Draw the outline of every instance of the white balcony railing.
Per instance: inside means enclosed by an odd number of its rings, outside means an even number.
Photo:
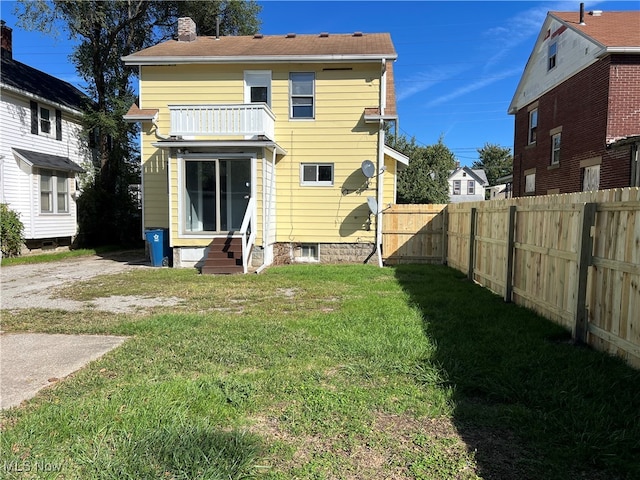
[[[274,131],[275,117],[268,105],[261,103],[257,104],[198,105],[169,105],[171,126],[169,134],[173,136],[264,136],[274,141]]]

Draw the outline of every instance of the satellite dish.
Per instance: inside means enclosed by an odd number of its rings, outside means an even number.
[[[378,206],[377,201],[375,197],[370,196],[368,197],[367,198],[367,203],[371,214],[377,215],[378,213]]]
[[[376,170],[375,166],[373,162],[369,160],[364,160],[362,163],[361,168],[363,173],[367,178],[371,178],[375,176]]]

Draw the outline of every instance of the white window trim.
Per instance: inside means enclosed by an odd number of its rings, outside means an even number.
[[[530,145],[537,143],[537,131],[539,118],[538,115],[538,109],[534,107],[528,114],[529,119],[528,124],[528,129],[527,133],[528,137],[527,140],[527,144]],[[535,124],[532,122],[535,115]]]
[[[52,108],[47,105],[44,105],[39,103],[37,104],[38,120],[38,135],[43,136],[49,138],[56,138],[56,111]],[[42,118],[42,109],[49,111],[49,117],[47,121]],[[49,132],[43,131],[42,126],[43,121],[49,122]]]
[[[272,77],[272,70],[244,70],[244,83],[245,87],[244,94],[244,101],[247,105],[251,103],[251,87],[267,87],[267,105],[271,107],[272,87],[271,89]]]
[[[467,195],[475,195],[475,181],[473,180],[468,180],[467,185]]]
[[[315,72],[305,71],[298,71],[294,72],[289,72],[289,120],[296,121],[315,121],[316,103],[316,76]],[[309,74],[313,76],[312,93],[311,95],[293,95],[293,81],[292,76],[296,74]],[[293,97],[308,97],[312,98],[312,113],[311,117],[294,117],[293,102]]]
[[[302,243],[296,250],[296,254],[294,257],[296,262],[305,263],[319,263],[320,255],[320,245],[316,243]],[[305,248],[309,249],[313,249],[316,253],[312,256],[308,255],[303,255]]]
[[[39,169],[38,174],[38,191],[39,213],[42,215],[70,215],[70,192],[69,177],[67,172],[47,169]],[[50,179],[50,190],[46,190],[49,194],[49,201],[51,208],[50,210],[43,210],[42,195],[42,175],[48,175]],[[60,211],[59,206],[58,197],[59,193],[65,193],[65,205],[66,209]],[[58,192],[58,179],[60,178],[64,179],[66,187],[66,192]]]
[[[335,177],[335,168],[333,163],[300,163],[300,186],[317,186],[330,187],[334,185]],[[308,166],[316,166],[316,180],[318,177],[318,167],[325,166],[331,167],[331,181],[321,181],[317,180],[313,181],[304,181],[304,167]]]
[[[557,64],[558,44],[557,40],[549,44],[547,54],[547,71],[550,71],[556,68]],[[553,47],[555,51],[554,51],[553,55],[550,53]]]
[[[551,140],[551,149],[552,147],[551,156],[551,165],[558,165],[560,162],[561,145],[562,141],[560,132],[559,132],[552,135]],[[556,146],[556,139],[559,140]]]

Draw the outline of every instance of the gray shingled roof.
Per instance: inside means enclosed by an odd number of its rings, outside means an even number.
[[[13,59],[3,50],[1,59],[0,78],[2,84],[62,105],[74,110],[82,110],[83,105],[88,101],[88,97],[82,92],[71,84],[50,75]]]

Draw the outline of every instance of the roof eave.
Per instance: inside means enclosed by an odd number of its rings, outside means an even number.
[[[68,106],[55,101],[32,93],[6,84],[4,83],[0,83],[0,87],[3,89],[18,95],[21,95],[28,98],[36,101],[40,103],[44,103],[48,105],[66,112],[78,117],[82,117],[83,113],[82,111]]]
[[[163,65],[186,64],[221,64],[244,63],[284,63],[297,62],[312,63],[335,62],[364,62],[379,61],[383,59],[392,60],[397,60],[397,54],[342,54],[320,55],[271,55],[249,56],[187,56],[183,55],[175,56],[143,56],[131,55],[120,58],[127,65]]]
[[[598,53],[597,58],[602,58],[608,55],[617,54],[631,54],[635,55],[640,54],[640,46],[636,46],[634,47],[609,47],[603,48],[601,52]]]

